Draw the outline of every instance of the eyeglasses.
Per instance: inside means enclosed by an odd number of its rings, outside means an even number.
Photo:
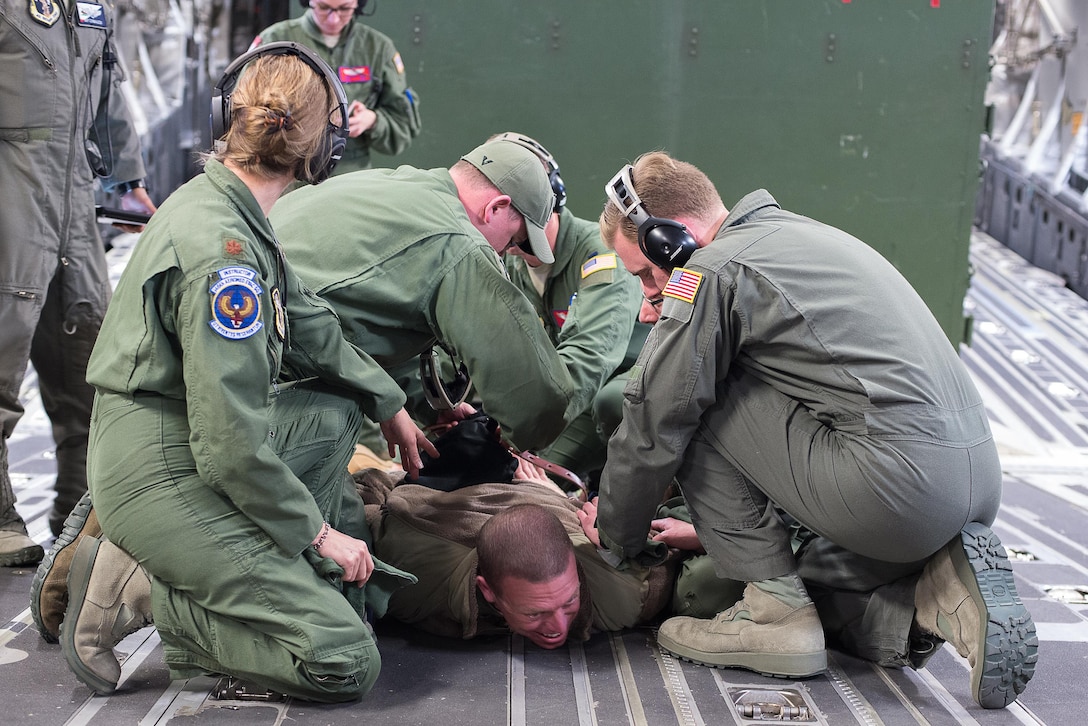
[[[342,16],[349,15],[353,13],[357,10],[358,6],[356,5],[336,7],[331,7],[322,3],[310,4],[310,7],[316,12],[326,16],[334,14]]]
[[[664,300],[663,296],[660,296],[652,298],[643,295],[645,301],[652,306],[656,308],[662,305]]]

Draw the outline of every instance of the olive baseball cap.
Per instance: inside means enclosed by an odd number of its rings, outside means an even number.
[[[554,257],[544,231],[555,205],[554,194],[540,158],[530,150],[512,141],[494,140],[482,144],[461,158],[470,163],[486,176],[499,191],[511,198],[513,206],[525,219],[529,242],[534,255],[544,263],[549,264],[554,263]]]

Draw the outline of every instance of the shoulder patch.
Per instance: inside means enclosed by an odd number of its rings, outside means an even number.
[[[689,303],[694,303],[697,294],[703,278],[701,273],[677,267],[672,273],[668,282],[662,292],[662,296],[671,297]]]
[[[210,287],[212,317],[209,324],[214,331],[223,337],[233,340],[241,340],[252,336],[263,328],[261,317],[261,295],[263,290],[256,280],[256,272],[244,267],[226,267],[217,271],[217,278]]]
[[[405,70],[400,53],[396,52],[393,57],[392,61],[397,71],[397,73],[403,75]]]
[[[613,270],[617,268],[617,257],[615,253],[605,253],[593,256],[582,265],[581,272],[581,277],[584,279],[594,273],[603,270]]]

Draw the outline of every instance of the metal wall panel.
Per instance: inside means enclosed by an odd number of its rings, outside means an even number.
[[[964,335],[962,304],[968,281],[967,251],[979,175],[978,144],[984,121],[983,93],[988,74],[987,51],[992,32],[993,3],[928,0],[717,0],[560,0],[534,4],[505,0],[406,0],[380,4],[368,22],[392,37],[403,57],[410,81],[422,99],[423,132],[406,155],[376,160],[387,165],[447,166],[491,133],[515,129],[538,138],[559,159],[573,212],[595,219],[604,201],[603,185],[621,164],[650,149],[663,149],[706,170],[729,206],[751,189],[767,187],[785,207],[846,229],[879,249],[913,282],[956,344]]]

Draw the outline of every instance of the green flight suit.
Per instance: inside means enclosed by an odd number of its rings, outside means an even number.
[[[621,571],[606,564],[585,535],[577,515],[578,504],[547,487],[531,482],[480,484],[446,492],[410,484],[397,485],[398,477],[369,469],[355,476],[363,495],[376,553],[390,564],[413,573],[419,582],[393,593],[386,616],[438,635],[463,639],[511,632],[501,614],[480,595],[475,580],[477,573],[476,538],[481,527],[492,515],[518,504],[536,504],[554,513],[562,522],[574,546],[581,585],[581,608],[570,629],[570,638],[585,641],[593,630],[616,631],[647,622],[665,607],[670,599],[673,564],[644,568],[631,568]]]
[[[174,678],[220,672],[255,681],[277,691],[317,701],[349,701],[367,692],[379,673],[380,660],[351,585],[342,594],[335,577],[340,568],[308,547],[325,521],[355,537],[366,537],[362,505],[345,471],[363,413],[378,421],[390,418],[402,405],[403,395],[374,362],[345,342],[329,306],[306,289],[284,258],[269,224],[247,187],[221,163],[211,160],[204,173],[187,183],[164,202],[143,234],[119,282],[89,364],[88,380],[96,389],[87,477],[103,533],[143,564],[153,578],[152,610]]]
[[[611,441],[602,481],[599,521],[602,541],[615,553],[637,558],[655,550],[646,539],[647,526],[673,477],[679,482],[700,539],[721,576],[749,583],[798,570],[787,525],[791,520],[816,535],[800,548],[823,553],[820,557],[801,556],[805,582],[866,600],[842,627],[874,630],[841,638],[860,656],[882,660],[890,650],[904,654],[913,611],[913,583],[926,560],[971,521],[992,523],[1001,497],[1001,470],[982,400],[956,352],[922,300],[899,272],[873,249],[844,232],[780,209],[772,197],[762,189],[741,199],[714,238],[669,278],[661,318],[650,334],[627,387],[622,423]],[[842,607],[821,610],[821,617],[842,619]]]
[[[506,435],[518,448],[541,448],[555,439],[567,425],[568,406],[573,395],[571,377],[526,298],[508,279],[499,257],[470,221],[447,169],[424,170],[403,166],[395,170],[368,170],[335,177],[318,186],[298,189],[278,200],[270,217],[299,276],[337,311],[346,337],[387,369],[397,369],[440,340],[465,362],[485,411],[500,422]]]
[[[146,176],[138,136],[120,88],[120,67],[104,75],[103,52],[114,21],[112,4],[94,5],[103,12],[80,15],[75,3],[0,0],[0,201],[0,381],[0,530],[27,531],[16,510],[8,469],[7,442],[24,411],[19,396],[29,360],[37,372],[43,406],[50,419],[56,448],[57,494],[49,522],[55,535],[86,488],[86,449],[93,390],[85,381],[86,364],[109,300],[110,289],[106,259],[95,216],[95,178],[84,149],[88,140],[96,142],[105,166],[104,188]]]
[[[309,47],[336,72],[345,90],[348,102],[358,101],[377,113],[376,125],[357,137],[348,139],[344,154],[334,170],[334,175],[371,167],[371,152],[396,155],[405,151],[421,130],[417,93],[408,86],[403,61],[389,37],[354,18],[344,29],[336,46],[329,49],[313,19],[313,11],[308,9],[302,17],[278,22],[259,33],[252,46],[277,41],[292,41]]]
[[[555,261],[550,267],[541,293],[534,283],[533,274],[523,258],[507,254],[505,261],[511,280],[532,303],[561,359],[572,377],[575,391],[569,407],[581,412],[554,443],[540,452],[542,456],[581,475],[604,465],[605,443],[619,420],[601,423],[595,415],[609,407],[596,399],[610,378],[625,376],[627,371],[618,369],[627,352],[642,299],[637,279],[628,273],[616,255],[602,244],[598,223],[577,218],[568,209],[562,209],[554,252]]]

